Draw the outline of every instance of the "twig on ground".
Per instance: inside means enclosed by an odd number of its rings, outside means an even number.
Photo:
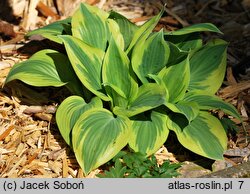
[[[169,9],[165,7],[165,11],[171,16],[175,18],[182,26],[188,26],[189,24],[189,23],[181,18],[175,13]]]

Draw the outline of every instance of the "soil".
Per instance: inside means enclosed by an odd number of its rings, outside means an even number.
[[[0,102],[0,177],[37,177],[41,178],[58,177],[84,177],[72,151],[63,140],[57,128],[54,117],[57,106],[67,95],[65,88],[35,88],[17,81],[4,86],[4,81],[10,69],[14,64],[25,60],[36,51],[46,48],[54,48],[58,46],[49,41],[36,37],[32,40],[25,40],[24,36],[27,31],[40,27],[57,20],[70,16],[81,1],[77,0],[64,1],[58,0],[29,0],[29,4],[24,0],[17,1],[11,0],[3,0],[0,4]],[[235,0],[212,0],[208,1],[202,0],[168,0],[166,7],[166,11],[157,28],[163,27],[168,30],[175,30],[188,25],[204,22],[209,22],[215,24],[225,34],[219,37],[230,42],[228,52],[228,63],[227,74],[223,84],[217,95],[237,108],[241,115],[247,134],[240,123],[236,123],[240,131],[236,134],[228,134],[228,150],[224,153],[224,161],[213,161],[194,154],[190,152],[177,143],[173,145],[166,143],[155,155],[160,163],[167,159],[173,162],[183,162],[180,177],[196,177],[205,176],[212,172],[222,172],[220,176],[237,177],[247,177],[242,171],[249,168],[250,152],[249,140],[250,122],[249,118],[250,108],[250,0]],[[164,3],[163,1],[137,0],[86,0],[91,4],[106,10],[112,9],[123,14],[134,22],[141,23],[158,13]],[[203,33],[205,40],[218,35],[209,33]],[[87,177],[93,177],[103,169],[99,168],[91,173]],[[171,141],[175,141],[175,137],[171,133]],[[234,173],[230,172],[233,168]],[[219,113],[220,117],[224,115]]]

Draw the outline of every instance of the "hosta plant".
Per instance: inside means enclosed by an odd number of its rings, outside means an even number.
[[[223,154],[227,144],[227,137],[220,120],[213,115],[214,111],[220,110],[240,120],[239,115],[234,107],[215,96],[223,81],[226,67],[226,52],[228,43],[220,39],[210,40],[204,44],[200,35],[202,31],[221,33],[214,25],[207,23],[198,24],[175,31],[170,32],[162,30],[155,33],[154,29],[162,15],[163,11],[142,25],[137,26],[121,15],[113,11],[108,13],[86,4],[82,4],[71,18],[53,23],[40,29],[27,33],[28,37],[35,34],[41,35],[57,43],[64,45],[66,53],[48,49],[37,52],[29,59],[13,66],[6,79],[6,83],[16,79],[33,86],[51,86],[58,87],[65,86],[71,91],[72,95],[65,99],[58,108],[56,115],[56,121],[61,134],[64,139],[72,148],[79,163],[85,174],[107,162],[127,145],[135,152],[144,153],[148,156],[156,152],[166,141],[170,130],[174,131],[182,145],[193,152],[212,159],[223,159]]]

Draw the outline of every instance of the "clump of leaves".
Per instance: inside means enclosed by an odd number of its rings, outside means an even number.
[[[182,165],[180,163],[176,163],[172,164],[167,160],[161,165],[157,165],[157,160],[155,156],[151,156],[150,158],[147,158],[146,155],[139,153],[131,153],[121,152],[111,161],[115,162],[113,166],[107,171],[106,169],[103,174],[96,175],[99,177],[104,178],[171,178],[176,177],[180,174],[176,171]]]
[[[164,31],[154,32],[153,30],[162,16],[163,11],[141,26],[137,26],[121,15],[112,11],[108,13],[83,3],[72,17],[49,25],[37,30],[30,32],[27,36],[38,34],[65,46],[66,54],[53,50],[43,50],[36,53],[29,59],[13,66],[6,79],[6,83],[17,79],[34,86],[51,86],[58,87],[65,86],[73,93],[61,103],[56,114],[56,122],[63,138],[73,149],[76,157],[85,174],[107,162],[127,145],[135,152],[145,153],[149,156],[156,152],[166,141],[170,130],[174,131],[182,145],[193,152],[212,159],[223,159],[223,153],[227,145],[227,137],[220,120],[211,114],[210,111],[219,109],[240,120],[240,116],[234,107],[215,96],[222,83],[225,74],[227,42],[219,39],[211,40],[204,44],[200,35],[202,31],[221,33],[214,25],[207,23],[193,25],[173,32]]]

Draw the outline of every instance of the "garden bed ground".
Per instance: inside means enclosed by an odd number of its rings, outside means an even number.
[[[0,157],[0,177],[83,177],[83,173],[79,167],[73,153],[63,140],[57,128],[54,117],[57,105],[66,97],[67,91],[63,88],[34,88],[17,81],[4,86],[4,81],[11,67],[16,63],[26,59],[37,50],[44,48],[52,48],[56,46],[46,40],[42,40],[37,36],[31,41],[24,40],[24,34],[29,30],[69,16],[81,1],[77,0],[64,1],[38,0],[10,0],[0,2],[0,33],[1,37],[0,52]],[[250,160],[250,147],[249,143],[250,123],[249,117],[250,111],[250,13],[250,0],[237,1],[223,0],[218,1],[190,0],[184,1],[167,1],[166,13],[155,30],[163,27],[169,30],[174,30],[190,24],[205,22],[211,22],[218,26],[224,33],[222,38],[230,42],[228,53],[228,64],[227,75],[223,85],[218,94],[221,98],[235,106],[242,116],[248,134],[246,135],[240,123],[236,121],[240,130],[238,134],[229,136],[228,149],[225,153],[225,161],[212,161],[189,152],[175,141],[175,137],[171,135],[169,142],[159,150],[156,154],[159,163],[167,159],[173,162],[183,162],[183,166],[180,170],[182,177],[197,177],[232,166],[237,166]],[[134,22],[144,22],[161,9],[162,1],[136,1],[110,0],[89,0],[88,3],[96,5],[106,10],[114,9],[128,17]],[[103,169],[101,168],[92,172],[88,177],[93,177]],[[216,36],[213,34],[204,34],[205,39],[209,36]],[[58,2],[56,6],[51,2]]]

